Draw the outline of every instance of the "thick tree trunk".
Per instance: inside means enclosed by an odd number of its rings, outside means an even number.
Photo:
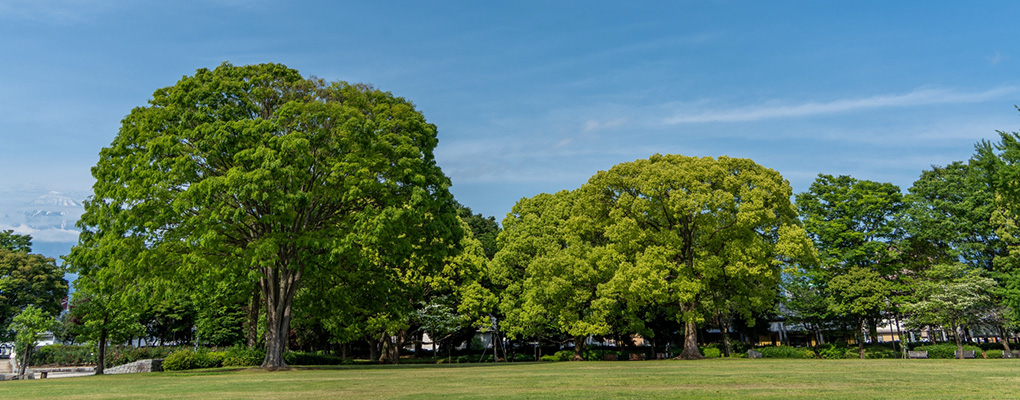
[[[107,345],[107,340],[108,330],[104,328],[100,330],[99,340],[98,341],[97,364],[95,368],[95,375],[103,375],[104,373],[105,358]]]
[[[252,296],[248,308],[246,334],[246,341],[249,348],[255,348],[258,343],[258,323],[262,299],[261,298],[261,290],[259,284],[255,284],[252,290]]]
[[[287,346],[293,299],[300,279],[300,272],[296,271],[283,262],[283,266],[263,268],[263,276],[260,281],[263,295],[266,306],[266,355],[261,368],[272,370],[288,368],[283,356]]]
[[[693,321],[687,321],[685,327],[685,333],[684,347],[682,352],[679,356],[680,359],[689,360],[703,359],[704,357],[700,352],[698,348],[697,337],[697,324]]]
[[[379,338],[379,342],[380,348],[378,362],[383,363],[390,361],[391,352],[390,349],[390,340],[386,332],[383,332]]]
[[[574,352],[573,361],[584,361],[584,357],[583,355],[586,337],[582,336],[575,336],[573,342],[574,340]]]
[[[858,344],[859,356],[860,359],[865,359],[864,336],[863,331],[866,327],[866,319],[861,319],[856,331],[857,340]]]
[[[414,345],[414,358],[421,358],[423,349],[423,342],[424,332],[420,331],[415,334],[413,339]]]
[[[379,356],[378,346],[377,341],[369,339],[365,339],[369,347],[369,360],[377,360]]]
[[[719,324],[722,337],[724,357],[730,357],[732,350],[730,339],[728,335],[729,326],[730,326],[728,318],[722,317],[724,318],[719,318]]]
[[[1000,341],[1003,344],[1004,350],[1011,358],[1012,355],[1012,351],[1009,344],[1009,339],[1008,334],[1005,328],[1001,324],[996,328],[998,328]]]

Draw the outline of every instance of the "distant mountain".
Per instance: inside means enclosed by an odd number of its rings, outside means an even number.
[[[38,197],[30,203],[31,205],[46,206],[71,207],[82,207],[82,204],[74,199],[60,192],[50,191],[51,192]]]
[[[72,195],[56,191],[22,189],[20,190],[0,190],[0,230],[12,229],[17,233],[32,235],[33,248],[34,252],[50,257],[57,258],[67,254],[67,250],[76,242],[79,232],[74,226],[84,211],[83,203],[76,197],[85,197]]]

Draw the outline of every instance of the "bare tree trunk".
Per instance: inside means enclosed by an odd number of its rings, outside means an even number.
[[[720,323],[719,324],[722,336],[724,357],[730,357],[732,350],[730,339],[728,335],[729,325],[729,319],[724,317],[725,318],[719,318]]]
[[[584,361],[583,352],[585,343],[585,337],[581,336],[574,336],[574,352],[573,361]]]
[[[105,358],[107,345],[107,340],[108,330],[105,328],[101,328],[98,342],[97,363],[95,369],[95,375],[103,375],[104,373]],[[104,318],[105,323],[108,318]]]
[[[377,341],[370,339],[365,339],[369,347],[369,360],[377,360],[379,354]]]
[[[293,300],[301,274],[283,263],[283,265],[263,268],[263,276],[261,280],[262,293],[266,303],[266,319],[267,323],[266,336],[266,356],[261,367],[267,369],[277,369],[288,368],[283,356],[287,346]]]
[[[24,349],[24,354],[19,355],[21,360],[19,367],[18,376],[22,379],[26,378],[26,374],[30,361],[30,357],[34,346],[29,346]]]
[[[261,290],[259,284],[254,284],[252,291],[252,296],[248,308],[247,318],[248,316],[246,331],[246,341],[249,348],[255,348],[258,343],[258,323],[260,311],[261,300]]]
[[[414,348],[414,354],[415,358],[421,358],[422,353],[423,349],[423,343],[424,331],[419,331],[413,336]]]
[[[1009,340],[1008,333],[1004,327],[1000,323],[997,327],[998,329],[1000,340],[1004,347],[1004,351],[1008,353],[1007,356],[1012,357],[1012,351],[1009,344]]]
[[[862,318],[856,330],[856,337],[858,343],[859,357],[861,359],[865,359],[864,337],[863,330],[866,329],[866,319]]]
[[[703,359],[704,357],[700,352],[698,348],[697,335],[697,325],[692,318],[691,320],[685,322],[685,333],[684,346],[683,350],[679,356],[680,359],[688,360]],[[696,306],[696,303],[690,303],[682,305],[682,311],[686,314],[693,311]]]
[[[383,363],[388,362],[391,354],[389,349],[390,345],[390,340],[387,334],[387,332],[383,332],[379,339],[380,348],[378,362]]]

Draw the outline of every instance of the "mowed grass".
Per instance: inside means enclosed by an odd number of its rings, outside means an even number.
[[[161,398],[206,399],[580,399],[587,400],[625,398],[650,399],[748,398],[901,399],[1011,399],[1020,398],[1020,360],[781,360],[716,359],[699,361],[585,362],[383,366],[352,366],[325,368],[296,368],[290,371],[268,372],[256,369],[225,369],[0,382],[0,399],[156,399]]]

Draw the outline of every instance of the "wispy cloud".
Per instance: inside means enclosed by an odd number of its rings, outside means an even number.
[[[44,1],[34,0],[6,0],[0,2],[0,19],[13,19],[62,24],[78,22],[85,19],[91,15],[115,5],[116,0],[48,0]]]
[[[13,230],[15,234],[26,235],[30,235],[33,241],[43,242],[70,243],[77,241],[80,233],[78,230],[62,228],[34,228],[23,224],[15,226],[4,224],[0,224],[0,230]]]
[[[1003,57],[1002,56],[999,52],[996,52],[992,55],[985,58],[989,62],[987,63],[994,65],[998,64],[1002,61]]]
[[[1020,92],[1020,88],[1013,86],[1005,86],[981,92],[961,92],[939,89],[919,89],[905,94],[881,95],[863,98],[834,100],[827,102],[809,102],[797,104],[774,104],[779,102],[773,102],[769,104],[731,108],[723,111],[712,110],[704,111],[682,110],[662,119],[662,125],[671,125],[714,122],[741,122],[771,119],[804,117],[842,113],[868,109],[918,106],[937,104],[970,103],[982,102],[1005,97]],[[673,107],[686,108],[681,105],[674,105]]]

